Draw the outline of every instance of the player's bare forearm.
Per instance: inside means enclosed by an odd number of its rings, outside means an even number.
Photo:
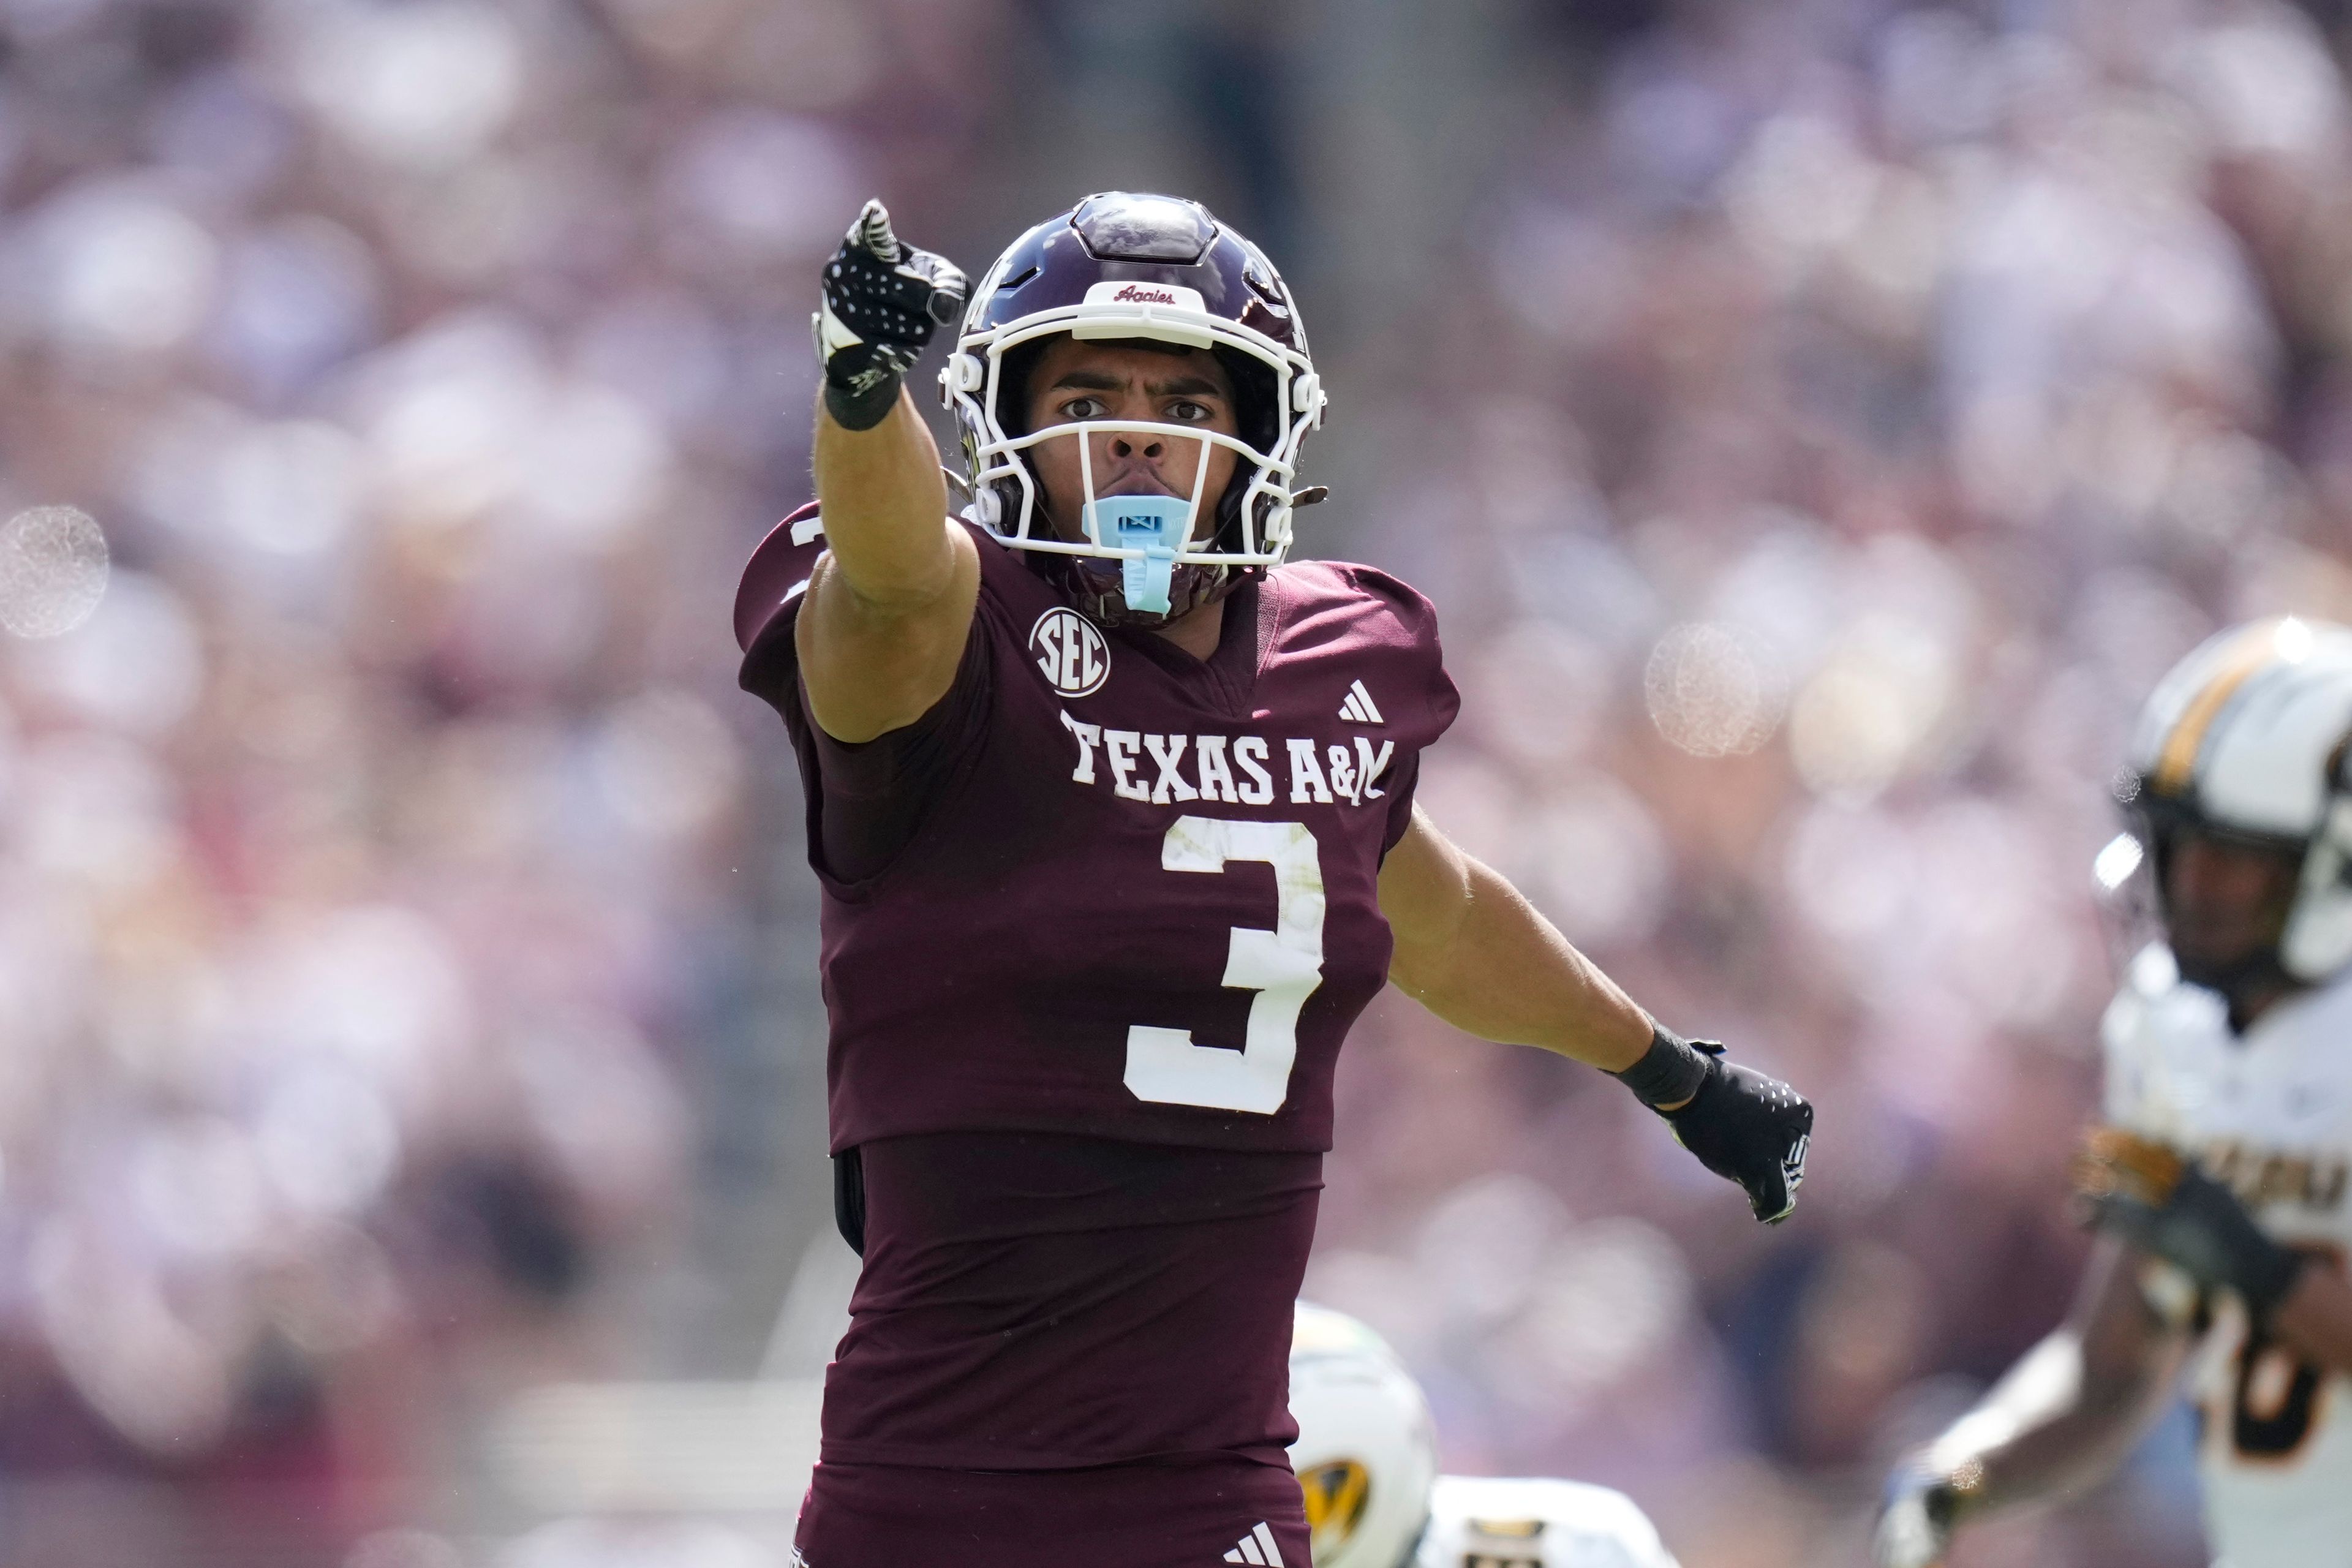
[[[1394,937],[1390,980],[1439,1016],[1469,1033],[1497,1042],[1541,1047],[1613,1072],[1638,1061],[1653,1041],[1654,1022],[1613,981],[1577,950],[1501,875],[1461,851],[1416,807],[1412,824],[1382,865],[1379,899]]]
[[[978,593],[978,558],[968,533],[947,520],[948,499],[936,446],[903,387],[904,378],[938,327],[954,319],[965,295],[965,279],[950,261],[899,242],[879,201],[867,202],[823,274],[822,304],[814,323],[825,373],[816,418],[814,471],[828,552],[812,575],[794,634],[810,708],[822,729],[840,741],[860,742],[912,722],[946,694],[962,656]]]
[[[2119,1462],[2168,1396],[2188,1347],[2188,1334],[2159,1318],[2140,1291],[2136,1257],[2112,1241],[2103,1241],[2092,1259],[2076,1308],[2067,1322],[2026,1354],[1979,1405],[1925,1452],[1926,1468],[1953,1480],[1960,1495],[1960,1519],[2083,1489],[2100,1481]]]
[[[2337,1373],[2352,1374],[2352,1282],[2338,1269],[2320,1265],[2304,1268],[2279,1305],[2272,1324],[2277,1335],[2304,1359]]]
[[[828,547],[845,588],[879,614],[919,613],[939,602],[953,586],[955,558],[950,535],[961,532],[948,521],[948,497],[936,444],[903,388],[893,408],[877,425],[864,430],[845,429],[819,399],[814,444],[814,479]]]
[[[1536,1045],[1616,1074],[1636,1098],[1665,1118],[1678,1141],[1707,1169],[1741,1187],[1758,1221],[1776,1225],[1793,1213],[1813,1123],[1813,1108],[1788,1085],[1745,1065],[1725,1062],[1720,1043],[1686,1041],[1661,1027],[1601,970],[1571,945],[1507,879],[1453,846],[1417,807],[1408,829],[1382,863],[1378,899],[1394,937],[1389,978],[1438,1016],[1466,1031],[1498,1042]]]
[[[969,535],[947,521],[944,487],[931,438],[902,392],[898,405],[875,428],[845,430],[821,408],[816,442],[816,479],[828,551],[813,575],[795,634],[809,702],[819,725],[839,741],[858,743],[915,721],[947,692],[961,658],[977,599],[980,563]]]

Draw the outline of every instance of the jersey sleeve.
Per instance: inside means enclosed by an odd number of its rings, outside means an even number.
[[[838,888],[846,889],[879,877],[914,838],[928,813],[984,731],[990,688],[988,648],[976,617],[954,680],[941,700],[911,724],[860,743],[841,742],[815,723],[802,680],[793,633],[811,574],[823,550],[821,522],[813,503],[784,519],[754,552],[738,591],[735,630],[744,653],[739,683],[775,709],[785,724],[798,762],[807,805],[808,853],[813,868]]]
[[[1393,849],[1410,826],[1423,750],[1442,737],[1459,715],[1460,696],[1445,668],[1435,607],[1425,596],[1395,576],[1372,567],[1352,564],[1340,568],[1355,590],[1381,603],[1391,624],[1390,637],[1400,653],[1407,678],[1403,690],[1411,706],[1397,716],[1405,757],[1390,776],[1388,815],[1383,832],[1382,854]]]
[[[773,528],[754,551],[740,579],[734,607],[733,626],[739,647],[746,657],[743,682],[746,689],[764,696],[754,684],[751,654],[776,632],[788,632],[818,558],[824,553],[823,530],[816,505],[813,501],[791,512]]]

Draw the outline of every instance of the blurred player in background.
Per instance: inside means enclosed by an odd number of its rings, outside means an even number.
[[[1023,234],[971,292],[950,263],[902,246],[871,203],[824,271],[817,337],[826,370],[814,455],[819,503],[782,523],[748,567],[736,614],[745,685],[782,714],[803,773],[809,857],[822,885],[830,1115],[840,1222],[866,1264],[825,1390],[823,1448],[796,1542],[812,1568],[955,1562],[974,1568],[1051,1559],[1141,1567],[1307,1560],[1307,1524],[1287,1462],[1286,1349],[1330,1136],[1332,1071],[1347,1027],[1389,980],[1454,1025],[1489,1039],[1538,1045],[1616,1073],[1769,1222],[1794,1205],[1812,1112],[1789,1088],[1662,1029],[1497,875],[1458,851],[1412,803],[1420,755],[1456,712],[1428,602],[1384,573],[1330,562],[1286,564],[1298,447],[1325,407],[1295,302],[1265,256],[1193,202],[1116,193],[1094,196]],[[964,313],[941,384],[962,434],[969,503],[952,518],[936,447],[901,384],[930,335]]]
[[[1610,1489],[1558,1479],[1438,1476],[1430,1415],[1421,1389],[1386,1342],[1354,1318],[1301,1301],[1297,1308],[1290,1361],[1291,1407],[1300,1433],[1290,1452],[1305,1498],[1316,1568],[1677,1568],[1649,1520],[1629,1498]],[[1245,1552],[1225,1561],[1255,1562]]]
[[[2226,1568],[2345,1568],[2352,1560],[2352,1300],[2342,1266],[2352,1235],[2352,629],[2288,619],[2251,625],[2211,639],[2174,668],[2147,701],[2137,728],[2125,794],[2150,874],[2164,937],[2139,952],[2105,1019],[2105,1120],[2077,1159],[2076,1184],[2087,1215],[2102,1234],[2072,1318],[2019,1363],[1977,1408],[1897,1470],[1877,1536],[1878,1560],[1890,1568],[1926,1568],[1969,1521],[2025,1500],[2076,1492],[2111,1469],[2167,1401],[2188,1363],[2203,1408],[2200,1461],[2210,1542]]]

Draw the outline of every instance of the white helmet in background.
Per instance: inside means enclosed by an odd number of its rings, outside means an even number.
[[[1289,1366],[1292,1412],[1301,1432],[1290,1453],[1305,1495],[1315,1568],[1400,1568],[1413,1550],[1427,1523],[1436,1462],[1433,1425],[1423,1392],[1391,1348],[1373,1331],[1351,1317],[1302,1301],[1297,1307]]]
[[[2352,628],[2291,617],[2256,622],[2213,637],[2180,661],[2161,681],[2142,710],[2131,743],[2132,773],[2119,793],[2143,817],[2159,858],[2165,829],[2175,825],[2302,857],[2300,883],[2275,954],[2278,966],[2298,982],[2323,981],[2352,961],[2352,776],[2347,774],[2346,742],[2352,733]]]

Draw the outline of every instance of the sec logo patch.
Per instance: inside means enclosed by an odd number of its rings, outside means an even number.
[[[1110,666],[1109,647],[1100,629],[1074,609],[1057,606],[1044,613],[1033,626],[1027,644],[1041,671],[1057,694],[1069,698],[1086,697],[1099,689],[1108,679]]]

